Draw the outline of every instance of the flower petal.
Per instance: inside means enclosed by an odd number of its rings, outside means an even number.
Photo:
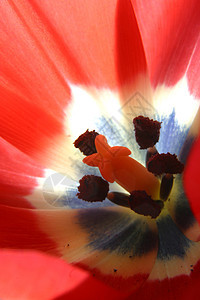
[[[73,122],[73,117],[80,108],[80,104],[73,114],[68,106],[70,102],[75,102],[74,96],[79,99],[78,95],[71,94],[71,87],[89,88],[89,93],[93,102],[98,101],[99,95],[107,94],[106,105],[113,108],[113,101],[110,97],[110,88],[115,95],[117,90],[127,90],[123,100],[127,100],[132,92],[138,90],[138,76],[143,76],[146,83],[146,62],[141,39],[132,7],[129,1],[117,0],[111,3],[104,1],[94,1],[92,5],[90,1],[86,1],[83,6],[81,1],[41,1],[16,1],[0,3],[0,16],[2,15],[0,26],[0,76],[1,80],[0,93],[2,100],[0,104],[0,118],[2,126],[2,134],[3,138],[45,166],[64,172],[70,168],[71,161],[69,155],[72,151],[70,135],[72,134],[71,126]],[[90,106],[90,116],[96,112]],[[142,83],[142,87],[147,91],[146,84]],[[102,88],[102,93],[94,89]],[[81,99],[85,106],[85,100]],[[115,98],[115,103],[119,100]]]
[[[0,257],[1,262],[0,269],[0,294],[3,299],[44,299],[42,300],[54,299],[60,296],[62,297],[68,297],[68,299],[77,299],[81,294],[83,299],[89,299],[89,297],[95,297],[99,288],[101,291],[101,295],[99,299],[105,299],[105,296],[109,295],[109,299],[123,299],[117,292],[97,281],[84,271],[63,261],[51,256],[39,253],[40,252],[26,251],[0,250]],[[65,294],[65,296],[61,296],[61,295]]]
[[[168,299],[175,300],[180,299],[185,300],[190,299],[194,299],[199,300],[199,295],[200,263],[199,261],[193,266],[192,264],[190,274],[185,275],[181,275],[171,278],[167,277],[163,279],[153,279],[149,278],[149,280],[144,284],[142,289],[139,290],[135,293],[129,298],[130,300],[134,298],[136,300],[161,300],[159,299],[168,300]],[[159,269],[161,266],[155,264],[155,269],[159,275]],[[168,264],[162,267],[165,269],[167,273]],[[173,268],[176,268],[176,263],[174,260],[173,264]]]
[[[130,1],[115,0],[110,3],[104,0],[100,2],[95,0],[92,4],[87,0],[83,4],[81,0],[71,1],[60,1],[55,3],[53,0],[47,1],[41,1],[35,0],[30,3],[26,1],[12,1],[12,3],[1,3],[1,12],[4,17],[0,25],[2,34],[2,63],[10,78],[12,69],[17,71],[15,75],[18,79],[12,82],[14,86],[29,88],[32,93],[37,91],[31,90],[31,84],[25,85],[24,79],[31,75],[31,82],[38,86],[38,80],[34,80],[34,75],[40,70],[40,76],[39,81],[43,80],[42,72],[46,71],[48,75],[55,76],[54,81],[47,77],[47,85],[53,84],[51,91],[48,91],[48,86],[44,87],[45,99],[48,99],[47,94],[51,95],[52,89],[60,87],[60,91],[59,96],[54,92],[58,100],[63,88],[67,88],[66,79],[76,84],[91,85],[98,87],[106,87],[115,88],[122,83],[127,83],[137,77],[139,73],[146,71],[146,62],[141,39],[138,27]],[[19,75],[24,70],[25,78]],[[23,68],[19,72],[20,64]],[[64,100],[61,96],[61,104]],[[39,60],[34,62],[34,58]],[[23,48],[23,54],[20,52]],[[47,71],[53,71],[52,74]],[[12,55],[14,50],[15,56]],[[29,71],[27,75],[25,71]]]
[[[14,1],[10,2],[0,2],[0,14],[1,18],[0,27],[0,42],[1,48],[0,57],[1,71],[0,75],[1,79],[1,92],[17,98],[21,98],[25,101],[29,102],[49,112],[49,114],[59,119],[63,117],[63,109],[66,105],[70,95],[70,89],[64,77],[62,66],[64,60],[56,46],[51,34],[31,7],[30,3],[26,1]],[[16,99],[12,101],[18,101]]]
[[[199,43],[198,41],[199,37],[200,5],[198,0],[187,1],[183,0],[179,0],[175,2],[171,0],[164,1],[132,0],[141,33],[150,73],[151,80],[154,86],[164,83],[168,85],[173,85],[176,83],[187,73],[187,77],[189,84],[191,90],[198,89],[198,80],[197,71],[199,74],[199,61],[197,61],[199,53]],[[194,65],[196,61],[198,65]]]
[[[151,271],[155,261],[157,253],[157,229],[154,221],[140,217],[128,209],[114,208],[83,209],[81,210],[37,210],[10,208],[2,206],[0,210],[1,214],[1,222],[0,226],[1,234],[1,247],[28,249],[35,249],[54,254],[64,258],[69,262],[80,266],[85,269],[89,270],[96,278],[123,292],[129,293],[142,285],[149,275]]]
[[[1,134],[3,138],[20,150],[33,158],[44,166],[53,167],[59,170],[66,170],[65,153],[66,149],[68,149],[68,138],[65,133],[64,126],[61,121],[56,120],[47,109],[41,108],[35,103],[33,99],[27,100],[4,88],[0,87],[1,100],[0,105]]]
[[[63,52],[67,60],[68,70],[66,75],[70,81],[77,84],[92,85],[98,87],[105,87],[116,88],[118,84],[123,84],[135,78],[140,72],[146,71],[146,63],[141,40],[138,28],[130,1],[123,1],[117,0],[110,2],[104,0],[100,2],[86,0],[83,5],[82,1],[78,0],[74,1],[60,1],[55,3],[53,0],[49,1],[38,1],[36,0],[32,2],[32,7],[45,26],[50,29],[59,47]],[[119,64],[116,70],[116,63]]]
[[[56,245],[54,241],[48,235],[43,232],[39,226],[36,214],[36,210],[16,208],[0,205],[0,233],[1,237],[0,244],[0,248],[25,249],[30,249],[39,250],[44,252],[48,252],[57,256],[59,253],[56,249]]]
[[[200,201],[199,203],[200,195],[199,185],[200,179],[200,155],[199,157],[200,149],[200,136],[194,143],[189,156],[188,159],[186,169],[184,175],[184,183],[186,191],[187,196],[190,202],[191,207],[195,216],[200,223]]]
[[[200,38],[198,38],[198,39],[193,50],[193,52],[191,56],[190,62],[188,66],[187,73],[186,73],[189,86],[190,92],[196,96],[196,98],[200,99],[200,78],[199,74],[200,62]]]
[[[57,244],[57,248],[68,262],[75,263],[83,268],[88,270],[97,278],[117,289],[128,293],[142,285],[149,275],[153,266],[157,252],[157,229],[155,223],[150,218],[147,220],[133,213],[128,209],[114,207],[110,208],[87,209],[66,211],[47,211],[43,212],[37,211],[38,221],[42,228],[48,235],[54,239]]]
[[[27,197],[31,195],[33,191],[38,185],[37,179],[44,177],[44,169],[38,164],[29,157],[1,138],[0,141],[0,150],[1,154],[0,161],[0,194],[1,198],[0,202],[1,204],[10,205],[16,207],[20,207],[33,208],[34,204],[29,201]]]
[[[170,197],[168,201],[167,202],[167,207],[173,220],[179,228],[187,238],[193,241],[199,241],[200,239],[200,226],[191,210],[190,205],[185,193],[182,180],[182,175],[176,175],[175,179],[174,180],[174,186],[170,195]]]
[[[173,222],[170,216],[165,212],[159,219],[157,223],[159,232],[159,244],[157,260],[148,279],[141,289],[135,292],[130,299],[135,299],[137,300],[142,299],[146,300],[157,299],[183,299],[185,300],[191,297],[194,299],[199,299],[199,290],[200,268],[200,243],[191,242],[182,234]]]
[[[67,176],[45,168],[38,164],[31,158],[0,137],[0,150],[1,154],[0,159],[0,204],[3,204],[7,206],[30,208],[46,208],[50,209],[53,208],[54,202],[64,194],[70,185],[70,189],[75,191],[76,195],[76,182],[70,180]],[[64,206],[67,206],[66,202]]]

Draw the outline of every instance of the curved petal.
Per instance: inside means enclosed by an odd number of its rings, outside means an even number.
[[[193,241],[199,241],[200,239],[200,226],[191,210],[190,205],[185,193],[182,180],[183,180],[181,175],[176,175],[176,177],[174,181],[174,186],[172,192],[168,201],[167,202],[167,207],[173,220],[175,223],[187,238]]]
[[[38,223],[37,217],[35,211],[37,210],[25,209],[17,208],[0,205],[0,233],[1,237],[0,244],[0,248],[25,249],[32,249],[50,253],[56,255],[60,254],[56,249],[56,245],[54,241],[46,234],[42,231]]]
[[[135,299],[137,300],[142,299],[146,300],[157,299],[165,299],[163,300],[172,299],[172,300],[179,299],[183,299],[185,300],[191,297],[194,299],[199,299],[200,260],[200,242],[192,242],[185,237],[179,230],[173,222],[170,216],[166,213],[164,213],[157,222],[159,234],[159,244],[157,260],[148,279],[141,289],[135,292],[130,299]]]
[[[36,104],[33,98],[25,99],[22,97],[4,87],[0,87],[0,93],[1,97],[0,106],[1,136],[10,143],[20,150],[44,165],[50,167],[55,167],[55,169],[66,170],[65,152],[68,148],[68,137],[65,132],[64,123],[63,125],[64,120],[58,120],[52,115],[47,106],[46,108],[40,108],[44,102],[40,101],[40,105]],[[61,114],[64,114],[63,110]]]
[[[155,222],[150,219],[146,219],[138,216],[128,209],[112,208],[85,209],[79,210],[32,210],[3,207],[3,205],[0,210],[1,214],[1,223],[0,227],[1,233],[1,247],[28,249],[35,249],[61,256],[69,262],[77,264],[83,268],[88,270],[98,279],[123,292],[129,293],[142,285],[149,275],[151,271],[155,261],[157,253],[157,228]]]
[[[89,299],[89,297],[95,297],[98,290],[101,290],[101,299],[105,299],[105,296],[109,295],[109,299],[124,299],[117,292],[97,281],[84,271],[57,258],[37,252],[28,251],[0,250],[0,257],[1,262],[0,269],[0,294],[3,299],[41,299],[45,300],[58,298],[61,299],[67,296],[67,299],[74,299],[82,294],[82,299]],[[60,296],[64,294],[66,296]]]
[[[200,195],[199,183],[200,181],[200,154],[199,156],[200,150],[200,137],[199,137],[194,144],[189,155],[185,172],[184,177],[184,184],[186,191],[187,196],[190,202],[191,207],[195,216],[200,223],[200,201],[199,203]]]
[[[157,252],[157,230],[155,222],[150,219],[146,219],[138,216],[128,209],[124,209],[117,207],[109,208],[88,209],[65,211],[47,211],[43,212],[37,211],[38,220],[42,230],[55,240],[57,247],[64,257],[68,262],[75,263],[83,268],[88,270],[97,278],[117,289],[128,293],[142,285],[149,275],[153,266]]]
[[[73,1],[60,1],[55,3],[53,0],[47,1],[15,1],[9,2],[1,3],[0,11],[4,18],[0,24],[1,32],[1,54],[2,72],[12,85],[23,93],[27,92],[36,96],[42,82],[45,78],[42,74],[46,71],[46,81],[47,85],[43,88],[44,98],[48,104],[48,95],[52,99],[53,88],[58,89],[53,92],[53,96],[57,95],[56,102],[66,103],[63,97],[65,94],[65,88],[69,92],[66,81],[84,85],[92,85],[98,87],[105,87],[116,88],[121,83],[126,84],[130,81],[133,81],[138,74],[146,71],[146,62],[142,43],[137,24],[131,4],[129,0],[122,1],[116,0],[109,3],[106,1],[95,1],[91,4],[88,0],[83,3],[79,0]],[[31,83],[36,84],[35,89],[31,89]],[[15,78],[11,75],[15,73]],[[36,74],[41,76],[34,77]]]
[[[1,154],[0,159],[0,194],[1,198],[0,200],[0,204],[10,205],[16,207],[20,207],[33,208],[34,204],[29,201],[27,197],[31,195],[38,185],[37,179],[44,176],[44,170],[41,166],[37,164],[29,157],[4,140],[0,138],[0,150]]]
[[[176,83],[188,72],[187,77],[189,84],[190,90],[198,89],[198,80],[197,71],[199,74],[199,62],[197,58],[199,54],[199,45],[200,5],[198,0],[187,1],[183,0],[174,1],[170,0],[164,1],[132,0],[136,15],[139,25],[149,68],[151,80],[154,86],[164,83],[168,85],[173,85]],[[194,65],[196,61],[198,65]]]
[[[144,284],[142,289],[139,290],[128,298],[126,299],[130,299],[141,300],[139,299],[148,300],[158,300],[162,299],[165,300],[172,299],[170,300],[182,299],[184,300],[191,299],[189,298],[199,300],[199,294],[200,264],[199,260],[195,265],[188,266],[188,270],[190,268],[191,272],[188,274],[179,275],[172,278],[168,278],[168,274],[166,274],[166,278],[160,279],[158,275],[155,279],[148,278],[150,279]],[[155,265],[155,271],[159,274],[160,265]],[[166,269],[166,273],[168,266],[164,264],[163,269],[167,268]],[[174,269],[176,266],[176,262],[174,262]]]
[[[64,195],[69,188],[76,193],[76,183],[67,176],[45,168],[38,164],[31,158],[4,140],[0,138],[0,150],[1,154],[0,159],[0,204],[3,204],[7,206],[30,208],[46,208],[50,209],[53,208],[54,202]],[[65,207],[68,205],[65,198]],[[63,206],[63,204],[59,203],[59,205]]]
[[[77,84],[90,85],[98,87],[106,87],[115,88],[119,85],[132,81],[139,73],[146,70],[146,64],[142,44],[137,25],[131,5],[129,1],[116,0],[111,2],[105,1],[92,1],[85,1],[83,6],[82,1],[59,1],[57,4],[52,1],[42,1],[34,0],[32,3],[32,8],[45,25],[50,28],[59,46],[62,50],[67,60],[68,71],[67,76],[70,81]],[[120,64],[116,70],[116,62]],[[80,71],[86,75],[81,77]],[[76,70],[76,73],[70,70]]]
[[[195,95],[199,100],[200,98],[200,78],[199,74],[200,62],[200,37],[199,37],[194,47],[193,52],[191,56],[190,60],[186,74],[189,86],[190,92]]]
[[[0,118],[2,126],[2,136],[9,142],[45,166],[64,172],[70,168],[71,160],[69,156],[72,152],[73,126],[77,127],[78,122],[83,127],[83,118],[88,129],[90,124],[89,119],[99,110],[99,118],[103,108],[90,106],[89,114],[81,119],[79,117],[80,103],[86,107],[88,98],[94,102],[102,102],[106,112],[113,113],[113,101],[117,109],[117,113],[121,112],[117,90],[127,90],[122,99],[126,100],[130,93],[139,89],[138,82],[140,75],[146,79],[146,62],[141,39],[132,7],[129,1],[117,0],[111,3],[104,1],[93,1],[92,6],[90,1],[86,1],[83,6],[81,1],[62,1],[56,2],[35,0],[30,2],[24,1],[13,1],[0,3],[0,16],[2,15],[0,26],[0,83],[0,93],[1,97],[0,108]],[[145,82],[142,86],[147,91]],[[85,89],[85,93],[77,91]],[[83,116],[84,111],[80,110]]]
[[[67,105],[70,95],[70,89],[57,67],[56,62],[61,64],[62,60],[45,33],[39,25],[36,20],[35,27],[38,31],[38,36],[31,29],[28,20],[31,21],[31,14],[27,12],[26,18],[17,5],[13,2],[0,2],[0,14],[1,18],[0,27],[0,83],[0,91],[1,99],[0,104],[1,136],[27,154],[31,155],[41,162],[41,156],[46,157],[46,162],[52,161],[52,156],[60,156],[55,149],[58,145],[60,138],[64,136],[64,127],[63,123],[64,113],[64,109]],[[51,147],[54,154],[51,155],[47,150],[53,143],[54,147]],[[54,51],[54,58],[47,53],[47,49]]]
[[[154,111],[156,115],[160,116],[160,120],[163,121],[160,141],[164,136],[164,143],[167,148],[172,141],[171,135],[175,137],[177,129],[180,129],[182,137],[186,136],[198,110],[199,104],[197,100],[199,96],[199,63],[198,59],[199,51],[199,13],[200,11],[199,2],[195,0],[191,1],[178,0],[174,2],[170,0],[164,1],[148,1],[132,0],[135,13],[139,26],[147,59],[147,63],[150,74],[151,82],[154,88],[153,93],[153,101]]]

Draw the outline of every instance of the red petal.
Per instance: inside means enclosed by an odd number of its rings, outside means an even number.
[[[29,155],[44,165],[49,167],[51,166],[57,169],[66,169],[66,163],[63,157],[67,147],[68,139],[64,132],[64,125],[54,117],[50,111],[47,112],[48,106],[45,110],[36,104],[34,98],[25,99],[13,92],[11,92],[4,88],[0,87],[0,93],[1,97],[0,106],[0,111],[1,133],[2,137],[17,148]],[[39,104],[43,105],[43,100]],[[58,161],[62,160],[62,162]]]
[[[133,300],[159,300],[161,299],[166,300],[170,299],[171,300],[178,300],[176,299],[186,300],[191,299],[198,300],[200,296],[199,288],[200,272],[200,261],[195,266],[191,267],[193,270],[189,276],[185,275],[178,276],[173,278],[167,278],[163,280],[158,280],[152,281],[148,280],[143,286],[142,289],[139,290],[128,299]]]
[[[52,203],[65,192],[66,186],[70,189],[71,184],[77,184],[72,179],[70,182],[70,175],[69,177],[51,170],[45,169],[28,156],[4,140],[0,138],[0,154],[1,152],[0,161],[0,204],[23,208],[45,208],[52,209]],[[55,187],[53,184],[54,181]]]
[[[132,6],[130,1],[125,0],[119,0],[117,5],[116,24],[115,32],[116,38],[115,44],[116,50],[117,76],[118,76],[119,82],[122,86],[126,84],[133,84],[134,80],[138,80],[140,76],[146,74],[147,70],[146,65],[146,60],[145,56],[142,42],[138,26]]]
[[[187,196],[190,202],[190,204],[194,213],[194,214],[199,222],[200,222],[200,190],[199,186],[200,178],[200,137],[199,137],[192,148],[188,159],[187,162],[184,174],[184,182]]]
[[[200,241],[200,225],[199,223],[194,216],[194,215],[192,211],[187,196],[186,198],[185,190],[183,186],[183,182],[182,175],[176,175],[175,179],[174,180],[174,187],[171,192],[169,201],[167,201],[166,206],[169,212],[171,217],[175,223],[182,232],[189,240],[196,241]]]
[[[90,277],[88,273],[73,266],[69,265],[65,262],[54,257],[35,252],[27,251],[22,252],[18,251],[5,250],[7,251],[0,251],[0,258],[1,262],[0,269],[0,294],[3,299],[48,299],[53,299],[65,293],[65,295],[59,299],[78,299],[81,294],[81,299],[90,299],[90,297],[96,298],[95,297],[100,289],[101,295],[99,299],[103,299],[107,296],[111,299],[122,299],[117,292]]]
[[[64,170],[67,167],[62,167],[64,161],[63,156],[66,149],[67,139],[64,128],[65,109],[69,102],[70,96],[70,90],[65,78],[64,67],[63,56],[57,48],[52,36],[31,7],[31,4],[26,1],[17,2],[0,2],[0,46],[1,50],[0,55],[0,76],[1,80],[0,93],[1,98],[0,107],[1,136],[23,152],[31,156],[46,166],[54,166],[58,169],[60,165]]]
[[[136,14],[141,33],[150,73],[151,79],[154,86],[160,83],[165,83],[168,85],[174,85],[188,70],[188,77],[190,89],[198,88],[197,82],[197,71],[199,74],[199,60],[196,66],[197,56],[199,56],[199,46],[195,49],[199,37],[200,7],[200,2],[197,0],[179,0],[175,1],[169,0],[165,1],[153,0],[132,0]]]
[[[38,105],[42,109],[48,111],[50,115],[63,118],[63,109],[66,105],[70,95],[70,91],[66,81],[64,71],[61,67],[64,59],[57,48],[52,35],[45,26],[27,1],[13,1],[11,2],[0,2],[0,14],[1,18],[0,25],[0,45],[1,49],[0,58],[1,73],[0,71],[2,93],[4,92],[12,97],[21,99],[15,99],[15,101],[23,99],[23,101],[32,102],[33,107]]]
[[[69,138],[65,133],[65,110],[69,103],[70,95],[69,83],[84,84],[105,88],[109,87],[117,89],[128,85],[133,89],[133,82],[138,81],[138,74],[146,73],[146,63],[141,39],[132,6],[128,0],[102,1],[85,1],[83,6],[82,1],[39,1],[35,0],[30,2],[24,1],[0,2],[0,73],[1,81],[0,94],[1,98],[0,107],[0,119],[2,127],[2,137],[44,165],[64,172],[71,162],[66,156],[66,148],[68,152]]]
[[[35,249],[65,258],[69,263],[78,264],[83,268],[88,270],[98,279],[112,287],[127,294],[139,287],[145,282],[151,271],[155,261],[157,253],[157,230],[155,222],[134,215],[125,209],[118,208],[71,210],[38,210],[22,209],[0,206],[0,248],[28,249]],[[103,221],[107,219],[106,223]]]
[[[88,84],[103,87],[116,87],[118,80],[120,84],[133,78],[146,69],[146,64],[141,40],[132,7],[128,0],[122,1],[116,0],[111,2],[104,0],[100,2],[96,0],[92,2],[88,0],[84,1],[84,6],[82,0],[59,1],[55,3],[55,1],[38,1],[32,1],[33,8],[45,26],[53,36],[59,48],[65,56],[68,66],[66,75],[72,81],[76,83]],[[117,63],[117,71],[116,68],[116,61]]]
[[[33,207],[26,197],[32,194],[33,190],[38,186],[37,177],[44,177],[44,171],[42,167],[38,165],[29,157],[14,147],[4,140],[0,138],[0,154],[1,152],[0,161],[0,194],[1,198],[0,203],[17,207]]]
[[[145,300],[150,299],[161,300],[159,299],[167,300],[169,299],[174,300],[181,299],[185,300],[190,299],[199,299],[200,294],[199,290],[200,270],[200,242],[193,242],[186,238],[175,225],[167,211],[163,211],[160,217],[157,221],[159,236],[159,245],[157,258],[151,273],[148,279],[144,284],[141,289],[135,292],[130,299],[138,300],[140,299]]]
[[[8,207],[0,205],[0,237],[1,235],[0,244],[0,248],[26,249],[34,249],[59,255],[59,252],[56,250],[57,244],[41,230],[36,214],[36,210],[27,209],[23,209]]]
[[[194,48],[191,58],[190,63],[188,67],[187,73],[187,77],[189,85],[190,90],[196,97],[200,98],[200,78],[199,74],[200,66],[200,40],[199,38]]]

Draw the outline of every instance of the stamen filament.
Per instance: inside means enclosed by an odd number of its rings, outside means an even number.
[[[166,174],[162,177],[160,189],[160,199],[163,199],[161,200],[166,201],[168,198],[170,194],[173,184],[174,176],[171,174],[168,173]]]
[[[125,193],[115,192],[111,192],[107,194],[107,199],[116,204],[124,207],[129,207],[129,195],[123,194]]]

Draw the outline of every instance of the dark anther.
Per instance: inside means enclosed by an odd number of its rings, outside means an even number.
[[[152,147],[158,142],[160,133],[161,123],[162,122],[154,121],[153,119],[149,119],[148,117],[139,116],[133,119],[133,123],[135,128],[135,134],[136,140],[140,147],[140,149],[145,149],[151,147]]]
[[[168,198],[172,188],[173,184],[173,180],[174,178],[172,174],[167,174],[163,176],[161,181],[160,192],[160,199],[163,199],[161,200],[166,201]]]
[[[164,153],[162,154],[157,154],[152,157],[148,162],[147,167],[148,170],[156,175],[160,175],[164,173],[174,174],[181,173],[183,172],[184,166],[178,159],[176,155],[174,153],[173,155],[169,153],[165,154]]]
[[[156,218],[160,213],[163,206],[160,202],[161,201],[155,201],[144,191],[133,191],[130,196],[129,201],[130,208],[137,213],[142,215],[145,216],[151,216],[151,218]]]
[[[118,205],[126,207],[129,207],[129,195],[124,193],[116,192],[110,192],[109,194],[108,192],[107,198],[112,202]]]
[[[102,177],[91,175],[86,175],[80,180],[79,181],[80,185],[78,188],[79,193],[77,193],[78,198],[89,202],[94,202],[106,200],[105,199],[109,190],[109,186],[108,182],[101,178]]]
[[[78,137],[74,143],[74,146],[80,150],[84,155],[88,156],[92,154],[97,153],[97,151],[95,145],[95,139],[98,134],[95,130],[91,131],[87,130],[87,131]]]

